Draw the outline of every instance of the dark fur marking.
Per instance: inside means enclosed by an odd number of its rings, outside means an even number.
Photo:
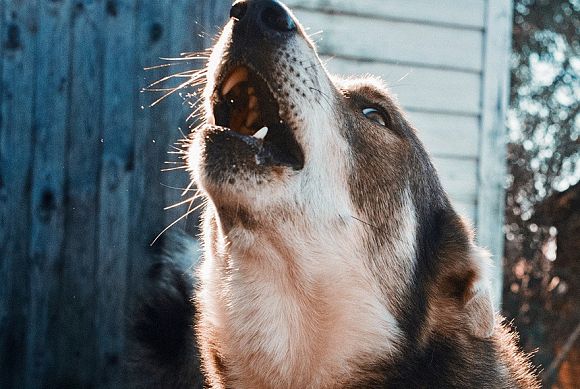
[[[151,389],[201,388],[202,377],[200,370],[200,360],[194,336],[193,325],[195,310],[192,300],[194,280],[174,263],[163,260],[151,266],[147,275],[147,281],[138,302],[136,311],[132,314],[128,350],[130,359],[125,362],[130,377],[129,388]]]

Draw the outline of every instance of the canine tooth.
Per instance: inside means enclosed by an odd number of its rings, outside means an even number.
[[[251,127],[252,124],[257,120],[259,115],[258,112],[254,111],[250,111],[248,115],[245,123],[247,127]]]
[[[225,96],[237,85],[242,82],[248,80],[248,71],[246,68],[240,67],[233,72],[228,78],[222,88],[222,95]]]
[[[263,127],[254,134],[253,137],[258,139],[263,140],[266,136],[268,132],[268,127]]]

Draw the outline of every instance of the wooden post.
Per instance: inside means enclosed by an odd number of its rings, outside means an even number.
[[[510,79],[509,72],[509,61],[511,49],[512,11],[513,4],[511,0],[487,0],[487,6],[484,47],[481,133],[478,202],[477,232],[479,244],[487,248],[492,254],[494,259],[493,278],[493,293],[496,310],[501,304],[503,273],[503,255],[504,239],[503,228],[505,192],[504,186],[506,166],[506,128],[505,119],[508,106],[509,86]]]

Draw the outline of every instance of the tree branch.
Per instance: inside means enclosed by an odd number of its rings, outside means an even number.
[[[561,364],[565,361],[568,354],[571,350],[574,344],[580,335],[580,323],[578,323],[575,329],[567,339],[562,348],[560,352],[543,374],[543,382],[549,382],[553,377],[559,370]]]

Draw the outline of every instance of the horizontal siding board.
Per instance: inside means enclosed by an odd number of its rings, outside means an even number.
[[[475,202],[477,197],[477,160],[471,159],[447,158],[442,158],[436,157],[431,159],[438,172],[444,188],[453,200],[465,202]]]
[[[448,70],[396,65],[374,62],[358,61],[331,57],[326,59],[327,66],[330,72],[341,74],[370,74],[381,77],[389,87],[392,93],[397,96],[402,105],[406,108],[416,110],[423,110],[449,112],[449,111],[467,114],[479,114],[481,109],[480,98],[481,78],[479,74]]]
[[[323,34],[314,37],[321,54],[345,56],[352,58],[380,60],[398,63],[402,62],[480,72],[482,64],[481,52],[483,35],[481,31],[474,31],[394,21],[376,20],[369,22],[368,18],[355,16],[339,15],[331,15],[325,13],[299,10],[295,13],[305,27],[310,27],[309,34],[322,30]]]
[[[432,156],[447,157],[457,157],[478,158],[479,148],[479,126],[480,120],[478,116],[464,116],[441,114],[426,112],[410,112],[409,119],[417,130],[419,137],[426,147]]]
[[[347,13],[376,18],[390,18],[431,23],[438,23],[469,27],[470,28],[483,28],[485,0],[440,0],[436,2],[429,0],[358,0],[354,1],[334,0],[284,0],[289,7],[296,7],[315,10],[321,10],[333,13]]]

